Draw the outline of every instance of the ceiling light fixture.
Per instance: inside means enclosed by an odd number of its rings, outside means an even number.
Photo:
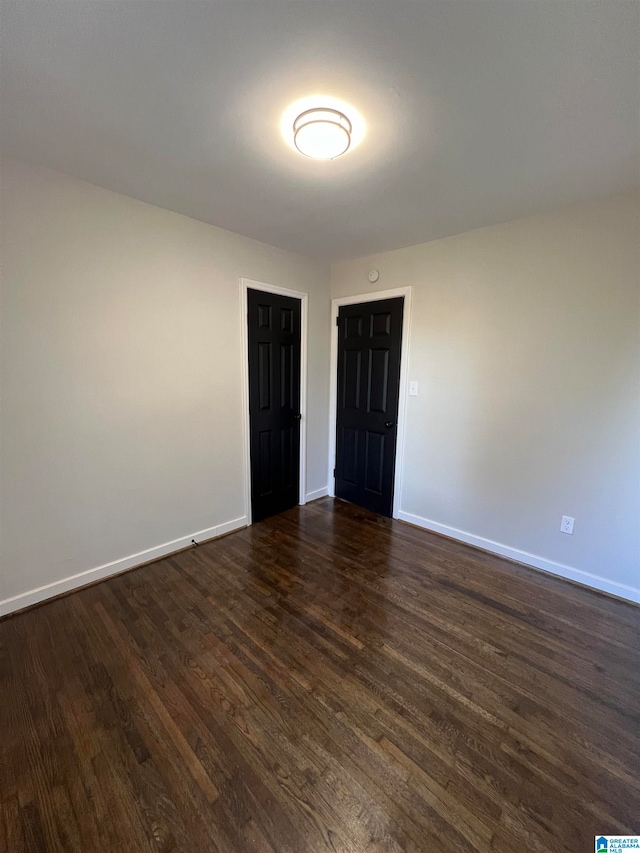
[[[333,159],[345,153],[351,145],[352,123],[341,111],[328,107],[317,107],[306,110],[297,116],[293,124],[293,139],[295,146],[299,152],[308,157],[315,159]]]

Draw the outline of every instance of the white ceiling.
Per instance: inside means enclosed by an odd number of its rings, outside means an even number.
[[[2,3],[2,151],[283,248],[332,259],[362,255],[420,242],[590,199],[639,184],[640,4],[637,0],[385,0],[253,0],[154,0],[78,0],[74,2],[15,0]],[[288,103],[314,92],[324,92],[354,104],[367,121],[368,134],[360,146],[334,162],[304,159],[283,142],[278,125]]]

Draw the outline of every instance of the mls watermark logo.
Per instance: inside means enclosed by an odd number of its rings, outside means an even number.
[[[595,853],[623,853],[623,851],[637,850],[640,851],[640,836],[595,836]]]

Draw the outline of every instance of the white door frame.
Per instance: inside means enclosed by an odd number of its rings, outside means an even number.
[[[400,297],[404,297],[403,323],[402,330],[396,449],[395,458],[394,491],[392,517],[397,519],[400,509],[404,456],[406,409],[406,400],[408,388],[408,367],[411,315],[412,286],[398,288],[332,299],[331,354],[330,371],[329,450],[328,479],[328,494],[335,497],[335,479],[333,473],[336,463],[337,382],[338,336],[337,318],[341,306]]]
[[[251,289],[299,299],[301,303],[301,349],[300,372],[300,446],[299,505],[306,504],[306,423],[307,401],[307,355],[308,333],[308,293],[297,291],[274,285],[245,278],[240,278],[241,334],[242,358],[242,393],[244,437],[245,495],[245,508],[248,525],[252,523],[251,504],[250,424],[249,401],[248,317],[248,303],[247,290]]]

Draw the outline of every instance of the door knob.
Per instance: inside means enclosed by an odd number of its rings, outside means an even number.
[[[394,426],[394,422],[392,421],[388,421],[383,425],[387,428],[391,428]]]
[[[294,419],[299,420],[301,420],[302,416],[300,413],[294,415]]]

